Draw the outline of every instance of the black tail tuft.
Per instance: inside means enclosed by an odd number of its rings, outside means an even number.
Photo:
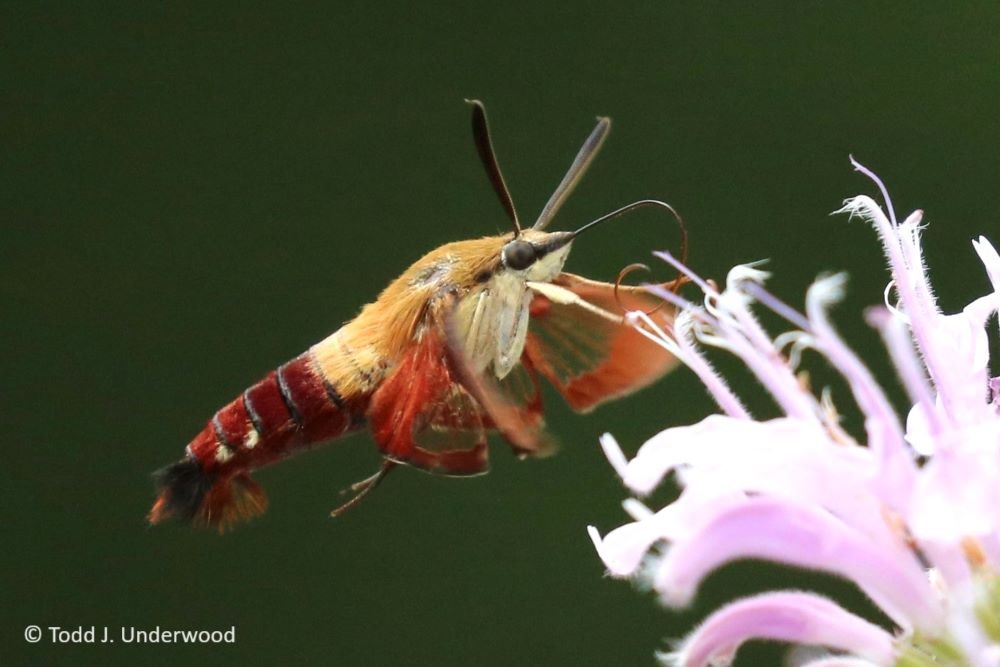
[[[193,458],[186,458],[154,473],[154,478],[159,496],[149,515],[150,522],[155,524],[169,517],[174,517],[189,522],[195,519],[203,503],[205,496],[214,484],[213,476],[205,473],[198,461]]]
[[[148,516],[150,523],[155,524],[169,518],[175,518],[198,525],[211,527],[223,533],[238,522],[250,519],[263,513],[268,505],[265,492],[244,471],[228,477],[205,472],[196,459],[186,458],[155,473],[158,496]]]

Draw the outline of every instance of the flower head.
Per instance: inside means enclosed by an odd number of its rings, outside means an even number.
[[[646,314],[631,314],[639,330],[674,354],[700,377],[722,412],[693,425],[670,428],[651,438],[629,461],[609,434],[601,440],[607,456],[628,488],[641,497],[672,474],[683,490],[675,500],[655,513],[633,498],[625,504],[635,520],[601,537],[593,526],[589,531],[599,554],[613,576],[645,576],[667,605],[687,606],[706,575],[727,562],[753,557],[834,574],[852,581],[892,620],[893,628],[883,628],[814,593],[781,590],[738,600],[714,612],[663,659],[669,664],[692,666],[725,664],[745,640],[756,638],[823,646],[834,652],[808,662],[813,667],[840,665],[1000,665],[1000,378],[990,378],[987,321],[1000,307],[1000,255],[983,236],[972,242],[993,289],[953,315],[940,312],[922,255],[920,210],[898,223],[882,182],[857,162],[853,163],[882,189],[888,213],[867,195],[848,200],[839,212],[871,222],[883,244],[891,275],[884,306],[869,310],[868,321],[880,332],[912,407],[901,419],[868,369],[837,334],[826,313],[845,288],[843,276],[821,277],[808,289],[804,314],[794,310],[763,288],[768,275],[756,266],[737,266],[730,272],[724,290],[700,278],[667,253],[660,256],[689,276],[705,295],[701,305],[661,291],[679,309],[670,331]],[[825,392],[816,397],[796,374],[802,350],[814,349],[846,380],[864,423],[863,444],[840,427],[838,412]],[[702,352],[707,345],[732,352],[758,377],[784,415],[757,422]],[[790,322],[792,329],[775,337],[768,333],[754,314],[753,305],[763,306]]]

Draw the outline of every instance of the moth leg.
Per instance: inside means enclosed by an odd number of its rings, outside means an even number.
[[[335,518],[340,516],[357,505],[365,496],[378,486],[388,473],[399,464],[391,459],[385,459],[379,471],[367,478],[358,482],[352,484],[349,488],[344,490],[344,492],[349,491],[354,494],[350,499],[338,507],[331,511],[330,515]]]

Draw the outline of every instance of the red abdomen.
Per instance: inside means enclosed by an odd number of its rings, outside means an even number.
[[[195,458],[206,472],[224,475],[258,468],[283,458],[313,444],[335,438],[360,425],[365,406],[357,401],[347,402],[325,378],[313,359],[311,352],[306,352],[283,365],[243,392],[241,396],[220,409],[188,446],[189,455]]]
[[[344,398],[325,377],[309,351],[283,365],[249,388],[239,397],[218,411],[187,447],[187,457],[155,474],[159,493],[149,515],[152,524],[174,517],[215,527],[221,531],[235,523],[263,512],[267,504],[265,493],[249,476],[250,471],[281,459],[318,442],[333,439],[361,425],[369,396]]]

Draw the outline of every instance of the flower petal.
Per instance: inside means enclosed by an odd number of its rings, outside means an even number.
[[[646,510],[636,521],[625,524],[611,531],[602,539],[595,526],[588,527],[588,532],[599,555],[613,576],[624,577],[634,574],[647,553],[656,542],[679,540],[690,534],[700,516],[718,511],[725,507],[741,503],[745,497],[742,493],[702,496],[696,491],[684,494],[676,501],[653,513]]]
[[[627,464],[627,460],[618,443],[614,436],[609,433],[604,433],[599,440],[600,444],[605,456],[614,470],[620,477],[624,477]]]
[[[881,493],[889,503],[898,503],[912,485],[915,469],[905,444],[902,428],[896,413],[871,373],[842,340],[829,321],[826,311],[832,302],[839,300],[845,278],[841,274],[816,280],[806,293],[807,312],[816,342],[816,346],[847,381],[857,404],[864,415],[869,447],[879,460]]]
[[[761,457],[782,458],[806,447],[814,450],[825,449],[826,435],[817,422],[792,419],[775,419],[764,423],[713,415],[693,425],[667,429],[646,442],[629,463],[623,476],[626,486],[642,496],[652,491],[667,474],[682,466],[721,468],[736,470],[741,465],[762,461]]]
[[[623,477],[627,486],[639,494],[649,493],[668,473],[675,472],[687,490],[684,500],[690,502],[689,491],[695,491],[702,498],[751,492],[790,497],[803,502],[813,502],[835,513],[876,541],[887,539],[887,529],[879,510],[880,498],[870,489],[881,473],[871,451],[866,448],[833,443],[825,430],[816,421],[785,418],[756,422],[714,415],[692,426],[668,429],[650,439],[627,466]],[[696,517],[700,508],[692,510]]]
[[[909,520],[910,529],[917,538],[957,544],[965,537],[981,538],[997,534],[1000,529],[1000,515],[996,512],[1000,504],[1000,457],[997,450],[1000,443],[1000,420],[994,420],[964,429],[956,435],[959,446],[939,453],[924,466],[917,484]]]
[[[987,238],[981,235],[979,238],[973,240],[973,245],[975,250],[983,263],[995,292],[1000,292],[1000,255]]]
[[[601,559],[612,576],[625,577],[634,573],[653,544],[662,538],[649,522],[642,521],[625,524],[608,533],[602,540],[597,529],[588,525],[588,533]]]
[[[989,316],[996,308],[994,295],[989,295],[973,302],[960,313],[949,315],[935,315],[931,318],[930,331],[924,333],[925,345],[922,351],[936,387],[940,406],[956,425],[986,417],[982,407],[987,406],[987,385],[989,366],[989,342],[985,324]]]
[[[883,629],[845,610],[828,599],[814,594],[790,591],[767,593],[734,602],[716,611],[684,641],[676,652],[665,656],[667,663],[681,667],[701,667],[705,665],[727,664],[735,655],[741,644],[751,639],[764,639],[830,647],[866,657],[878,664],[891,664],[893,655],[892,636]]]
[[[673,542],[658,566],[653,583],[667,604],[682,607],[691,601],[701,581],[712,571],[726,563],[742,558],[758,558],[837,574],[854,582],[901,627],[934,628],[941,622],[941,609],[919,563],[913,555],[901,545],[894,547],[885,543],[876,543],[826,511],[790,500],[756,496],[716,508],[688,533]]]

